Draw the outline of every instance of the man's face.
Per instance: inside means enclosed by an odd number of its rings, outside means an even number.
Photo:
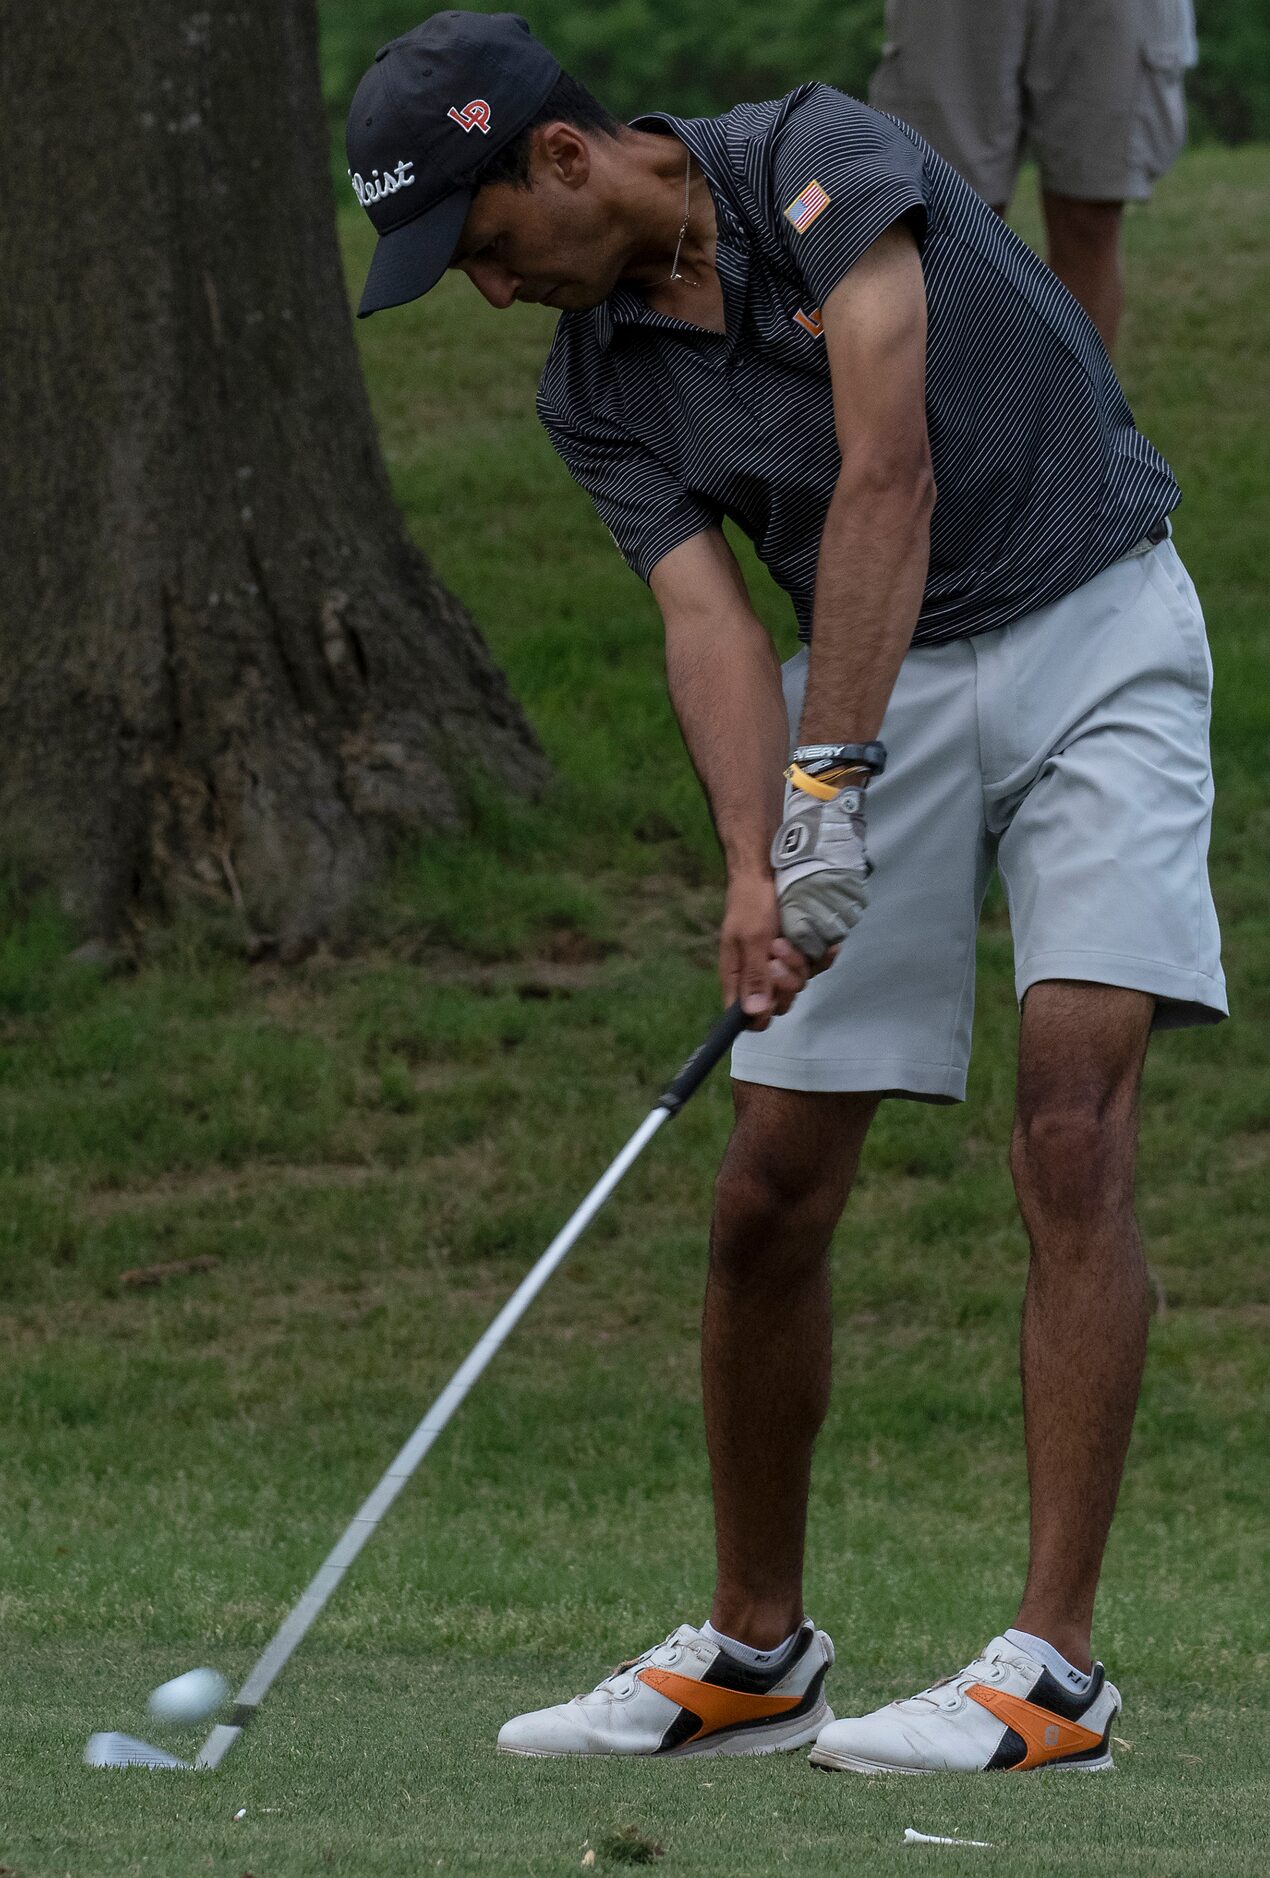
[[[541,304],[564,310],[585,310],[599,305],[617,285],[626,257],[624,245],[603,202],[584,137],[565,126],[551,126],[544,138],[535,138],[529,189],[507,183],[487,184],[473,200],[451,268],[463,271],[491,305],[503,309],[515,303]],[[568,135],[552,139],[556,130]]]

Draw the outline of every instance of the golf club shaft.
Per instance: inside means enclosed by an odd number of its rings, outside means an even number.
[[[647,1143],[695,1092],[745,1026],[739,1004],[733,1004],[683,1066],[650,1113],[517,1288],[447,1384],[361,1506],[259,1658],[238,1693],[230,1721],[214,1726],[194,1764],[201,1769],[216,1769],[238,1740],[263,1698],[320,1613],[337,1585],[479,1376]]]

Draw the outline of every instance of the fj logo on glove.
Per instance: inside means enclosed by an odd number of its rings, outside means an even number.
[[[811,816],[801,816],[785,823],[779,831],[773,844],[772,863],[776,867],[792,865],[813,841],[813,831],[809,824],[815,819]]]
[[[857,921],[866,902],[869,864],[865,848],[864,800],[861,790],[844,789],[824,801],[811,796],[787,772],[784,801],[785,818],[775,833],[769,855],[778,895],[782,935],[813,963],[842,941]]]

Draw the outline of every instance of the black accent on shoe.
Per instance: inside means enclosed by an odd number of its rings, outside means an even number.
[[[1005,1771],[1013,1768],[1027,1756],[1027,1745],[1015,1731],[1007,1727],[1002,1739],[987,1766],[987,1771]],[[1094,1746],[1046,1762],[1041,1766],[1028,1771],[1043,1772],[1049,1768],[1073,1765],[1102,1759],[1108,1753],[1112,1725],[1115,1719],[1113,1714],[1099,1743]]]
[[[997,1748],[987,1764],[987,1770],[1009,1770],[1027,1757],[1027,1744],[1017,1732],[1007,1727]]]
[[[712,1741],[721,1741],[737,1735],[796,1720],[813,1710],[819,1702],[828,1667],[826,1663],[816,1672],[803,1697],[794,1708],[773,1715],[767,1720],[753,1720],[725,1729],[720,1729],[708,1737]],[[665,1753],[683,1745],[697,1734],[701,1726],[701,1719],[686,1708],[682,1708],[667,1729],[656,1752]],[[702,1681],[720,1683],[723,1679],[707,1676]],[[791,1665],[787,1661],[781,1669],[782,1676]]]
[[[655,1752],[666,1753],[681,1745],[695,1735],[702,1725],[701,1718],[685,1708],[681,1708],[666,1730]]]
[[[1112,1725],[1115,1719],[1114,1714],[1109,1721],[1101,1741],[1097,1745],[1063,1757],[1059,1760],[1048,1763],[1049,1766],[1063,1766],[1098,1760],[1104,1757],[1109,1751]]]
[[[790,1651],[776,1666],[764,1668],[744,1664],[721,1648],[710,1668],[701,1679],[703,1683],[735,1689],[747,1693],[765,1694],[788,1674],[809,1648],[815,1633],[813,1624],[806,1623],[801,1629],[797,1639]]]
[[[1105,1670],[1100,1661],[1093,1665],[1087,1690],[1079,1694],[1066,1687],[1045,1667],[1027,1695],[1027,1700],[1071,1722],[1079,1722],[1100,1693],[1105,1681]]]
[[[798,1719],[815,1708],[820,1700],[828,1668],[828,1664],[822,1664],[819,1670],[815,1673],[804,1694],[795,1708],[786,1711],[774,1720],[785,1721]],[[730,1734],[736,1730],[721,1730],[720,1734]]]

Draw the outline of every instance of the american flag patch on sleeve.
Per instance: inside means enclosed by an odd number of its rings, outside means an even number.
[[[802,192],[784,209],[784,215],[791,223],[796,232],[802,234],[829,205],[831,198],[818,181],[812,180]]]

